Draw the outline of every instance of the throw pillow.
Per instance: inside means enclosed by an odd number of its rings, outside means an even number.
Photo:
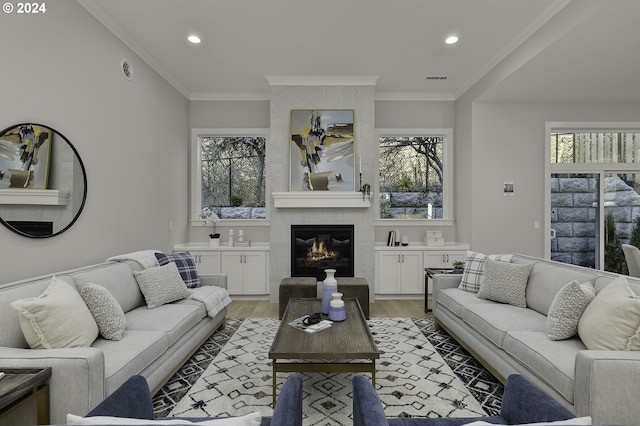
[[[621,276],[613,281],[599,292],[585,310],[579,322],[578,334],[587,348],[591,350],[640,350],[640,299],[629,287],[625,277]]]
[[[19,311],[19,321],[27,344],[34,349],[44,349],[74,347],[89,347],[98,336],[98,327],[82,298],[74,287],[57,277],[53,277],[47,288],[40,296],[12,301],[11,306]]]
[[[124,311],[115,298],[107,289],[99,285],[93,283],[89,283],[81,287],[80,294],[97,324],[100,335],[106,339],[111,340],[121,340],[125,330],[126,323]]]
[[[104,416],[86,417],[82,417],[71,414],[67,414],[67,425],[161,425],[192,425],[215,426],[260,426],[261,422],[261,413],[255,412],[243,416],[211,419],[193,422],[188,420],[176,419],[151,420]]]
[[[173,261],[177,265],[180,275],[188,288],[195,288],[201,285],[194,259],[189,252],[184,252],[169,254],[158,252],[154,253],[161,267]]]
[[[190,291],[186,288],[175,263],[171,262],[166,265],[160,266],[139,271],[134,271],[134,275],[147,304],[150,309],[158,307],[168,303],[186,298],[191,295]]]
[[[576,281],[572,281],[563,286],[558,292],[551,303],[548,314],[546,324],[548,339],[554,341],[567,339],[574,336],[578,333],[578,324],[583,313],[589,304],[595,298],[595,288],[588,282],[580,284]]]
[[[463,290],[477,293],[484,279],[484,265],[487,258],[499,261],[510,262],[513,256],[512,254],[504,254],[486,255],[482,253],[471,251],[467,251],[465,262],[465,266],[459,287],[459,288]]]
[[[491,300],[512,305],[519,307],[526,308],[526,288],[530,272],[534,264],[515,264],[487,259],[485,263],[485,278],[477,294],[477,297]]]

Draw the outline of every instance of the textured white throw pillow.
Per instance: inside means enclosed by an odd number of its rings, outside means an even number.
[[[579,336],[587,348],[591,350],[640,350],[640,298],[630,288],[625,277],[621,276],[613,281],[600,291],[586,309],[579,322]]]
[[[260,426],[261,422],[261,413],[255,412],[243,416],[213,419],[194,422],[187,420],[176,419],[156,420],[135,419],[105,416],[83,417],[71,414],[67,414],[67,425],[82,425],[86,426],[93,425],[191,425],[214,426]]]
[[[112,294],[105,288],[99,285],[92,283],[88,283],[80,288],[80,294],[96,322],[100,333],[105,339],[112,340],[121,340],[125,330],[126,324],[125,315],[122,308]]]
[[[487,259],[485,265],[485,278],[477,294],[477,297],[508,304],[519,307],[526,308],[526,288],[530,272],[534,264],[515,264]]]
[[[151,268],[140,271],[134,271],[134,275],[147,304],[148,308],[152,309],[174,301],[180,300],[188,297],[192,294],[187,288],[179,273],[178,269],[175,263],[171,262],[165,265]]]
[[[34,349],[44,349],[74,347],[89,347],[98,336],[98,328],[94,319],[79,293],[74,287],[59,278],[53,277],[47,289],[40,296],[17,300],[11,303],[12,307],[19,311],[19,320],[25,339],[30,347]]]
[[[551,303],[548,314],[546,324],[548,339],[554,341],[567,339],[574,336],[578,333],[578,325],[581,317],[588,305],[595,298],[595,290],[592,284],[588,282],[580,284],[576,281],[572,281],[563,286],[558,292]]]
[[[485,276],[485,263],[487,259],[496,260],[506,262],[510,262],[513,256],[512,254],[498,254],[486,255],[482,253],[468,250],[465,259],[465,266],[459,287],[459,288],[463,290],[478,293]]]

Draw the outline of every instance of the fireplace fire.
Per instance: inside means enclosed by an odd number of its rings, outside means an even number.
[[[336,269],[336,276],[354,277],[354,242],[353,237],[354,225],[291,225],[291,276],[308,276],[315,277],[322,281],[325,277],[324,269]]]

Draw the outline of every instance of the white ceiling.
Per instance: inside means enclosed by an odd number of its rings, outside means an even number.
[[[376,94],[377,99],[456,99],[565,7],[586,8],[585,16],[566,26],[547,48],[533,54],[492,87],[482,98],[490,100],[585,100],[640,101],[640,1],[634,0],[566,0],[198,0],[77,0],[84,7],[185,96],[191,99],[268,99],[270,92],[267,76],[328,77],[377,77]],[[191,45],[185,38],[190,33],[196,33],[203,39],[200,45]],[[443,41],[450,34],[457,34],[461,40],[451,47]],[[426,76],[447,76],[445,80],[427,80]]]

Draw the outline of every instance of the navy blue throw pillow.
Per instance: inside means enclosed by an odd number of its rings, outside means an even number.
[[[199,278],[193,257],[187,252],[168,254],[157,252],[155,254],[160,266],[166,265],[171,262],[175,263],[182,279],[188,288],[195,288],[200,286],[200,278]]]

